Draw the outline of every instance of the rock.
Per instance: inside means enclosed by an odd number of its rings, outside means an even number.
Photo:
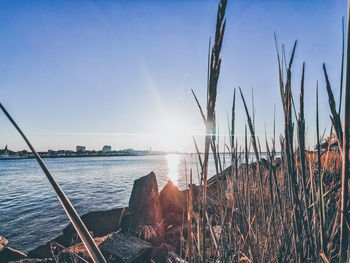
[[[69,246],[70,240],[68,241],[64,235],[61,235],[43,245],[41,245],[36,248],[35,249],[28,252],[28,257],[33,258],[51,258],[52,256],[51,248],[50,246],[51,242],[56,242],[60,244],[65,247]]]
[[[164,217],[164,223],[167,228],[170,226],[175,226],[182,225],[185,217],[186,219],[187,203],[187,198],[188,190],[180,191],[177,186],[175,186],[170,180],[164,187],[160,193],[160,200]]]
[[[184,215],[181,213],[169,212],[165,215],[164,219],[164,223],[167,228],[171,226],[175,226],[182,225],[184,220],[187,220],[187,216],[185,213]]]
[[[79,243],[77,244],[67,248],[63,248],[59,246],[55,246],[55,244],[52,245],[55,256],[58,260],[60,262],[79,262],[90,261],[91,259],[83,243]],[[109,237],[112,235],[110,234],[103,237],[98,237],[93,239],[97,246],[98,246],[103,242]]]
[[[278,156],[275,160],[274,164],[277,169],[281,167],[282,161],[283,160],[279,157]]]
[[[152,261],[158,263],[166,263],[168,258],[169,252],[172,249],[170,245],[164,243],[157,247],[153,247],[152,252]]]
[[[8,240],[5,238],[1,236],[0,237],[0,251],[2,251],[8,243]]]
[[[159,200],[158,189],[155,173],[151,172],[151,173],[134,181],[134,183],[131,195],[129,202],[129,213],[127,230],[148,241],[156,242],[161,239],[164,234],[164,228],[162,223],[163,215]]]
[[[127,263],[150,262],[152,254],[152,248],[151,244],[134,236],[134,235],[127,233],[121,233],[115,232],[109,237],[99,246],[102,253],[106,257],[107,262],[114,263],[118,262],[123,263]]]
[[[125,212],[126,208],[116,208],[118,209],[113,209],[105,211],[96,211],[85,214],[81,217],[84,223],[88,230],[92,233],[94,237],[101,237],[113,232],[117,231],[120,225],[121,219]],[[69,241],[77,237],[77,234],[71,223],[63,230],[63,234]]]
[[[170,212],[181,214],[186,211],[186,195],[178,189],[178,187],[174,185],[171,181],[168,181],[168,182],[164,187],[160,193],[160,201],[164,215]]]
[[[0,263],[2,263],[19,260],[27,257],[27,255],[22,252],[19,251],[11,248],[7,246],[8,242],[9,241],[5,238],[1,236],[0,237]]]
[[[128,209],[125,208],[110,209],[112,210],[90,212],[81,216],[82,220],[86,226],[88,230],[92,233],[94,237],[102,237],[119,229],[120,223],[125,211]],[[69,247],[76,244],[80,242],[76,232],[71,224],[70,224],[63,230],[63,234],[59,236],[45,244],[38,247],[28,253],[28,256],[32,258],[48,258],[52,257],[50,243],[55,242],[65,247]]]
[[[165,234],[164,241],[164,243],[168,244],[172,249],[174,251],[175,251],[179,252],[181,244],[181,239],[182,233],[185,238],[186,238],[187,234],[187,229],[186,231],[187,225],[181,225],[177,226],[172,226],[168,228]]]
[[[261,158],[260,161],[260,165],[262,169],[269,169],[270,164],[269,163],[265,158]]]
[[[173,226],[168,228],[165,237],[166,239],[171,238],[179,238],[181,235],[182,232],[184,235],[188,232],[187,231],[186,229],[187,225],[182,225],[184,226]]]
[[[188,186],[192,189],[192,207],[193,211],[198,211],[200,203],[199,205],[199,203],[202,197],[200,195],[200,186],[198,186],[194,184]],[[185,197],[187,197],[189,190],[190,189],[186,189],[182,191],[182,192]]]
[[[228,167],[222,171],[222,175],[221,173],[215,175],[208,179],[207,183],[209,187],[216,184],[218,180],[224,181],[229,177],[231,177],[231,170],[232,166],[230,166]]]
[[[27,255],[21,252],[16,250],[9,247],[4,247],[0,252],[0,263],[7,263],[7,262],[19,260],[27,257]]]

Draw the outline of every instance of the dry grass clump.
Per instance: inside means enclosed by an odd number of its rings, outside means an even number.
[[[348,140],[345,138],[340,116],[341,107],[337,108],[325,65],[323,66],[331,116],[332,129],[330,134],[332,138],[336,138],[338,146],[326,149],[321,148],[322,140],[319,135],[318,112],[318,86],[316,90],[316,128],[317,144],[316,151],[306,151],[305,146],[304,89],[305,62],[302,66],[302,76],[300,84],[299,108],[297,113],[292,92],[292,68],[297,42],[295,42],[288,62],[283,47],[281,55],[275,36],[280,91],[283,110],[284,133],[280,137],[281,157],[277,157],[275,133],[270,144],[265,137],[266,154],[262,155],[260,140],[256,135],[254,121],[249,112],[242,90],[239,89],[247,119],[245,127],[245,142],[243,148],[239,148],[235,139],[235,92],[234,94],[231,121],[229,128],[230,145],[224,145],[231,157],[230,167],[224,169],[216,136],[215,109],[217,86],[221,62],[220,53],[225,25],[224,21],[226,2],[222,0],[219,5],[215,38],[211,53],[208,59],[208,92],[206,117],[198,100],[192,90],[206,127],[204,160],[202,160],[196,143],[201,180],[198,187],[191,185],[188,192],[188,209],[186,222],[187,234],[182,241],[183,258],[191,262],[345,262],[348,249],[346,236],[350,228],[348,223],[349,214],[348,210],[341,210],[341,206],[347,208],[347,193],[344,189],[348,171],[344,171],[344,163],[349,162],[343,154]],[[217,175],[208,180],[208,161],[210,148],[212,151]],[[198,204],[192,205],[193,192],[199,192]],[[252,146],[256,162],[250,163],[248,157]],[[340,88],[342,93],[343,71],[342,67]]]

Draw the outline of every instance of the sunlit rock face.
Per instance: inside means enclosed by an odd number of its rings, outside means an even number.
[[[146,240],[153,241],[159,240],[164,233],[163,227],[161,223],[163,219],[162,209],[160,205],[159,198],[157,182],[155,174],[152,171],[151,173],[134,181],[134,184],[131,196],[129,202],[129,209],[130,213],[128,225],[129,231],[136,234]]]
[[[164,187],[160,193],[160,201],[163,211],[164,214],[171,212],[180,213],[182,214],[184,210],[185,212],[186,206],[186,196],[180,191],[178,187],[174,185],[172,181],[168,181],[168,182]]]
[[[164,217],[164,222],[166,226],[173,225],[173,226],[182,224],[184,214],[186,210],[186,197],[184,193],[178,189],[178,187],[174,185],[170,180],[165,186],[160,193],[160,201]]]

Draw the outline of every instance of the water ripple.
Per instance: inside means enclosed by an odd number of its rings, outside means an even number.
[[[179,155],[170,157],[164,156],[106,157],[92,158],[78,158],[44,159],[46,164],[69,198],[79,214],[83,214],[91,211],[108,209],[127,206],[131,192],[134,180],[154,170],[157,177],[159,189],[163,187],[170,178],[176,181],[180,188],[185,189],[186,185],[185,157],[187,169],[196,169],[196,158]],[[27,251],[36,247],[61,234],[62,230],[69,222],[51,186],[35,160],[1,160],[0,165],[0,235],[5,236],[9,241],[9,246],[23,251]],[[210,172],[214,172],[212,163]],[[171,162],[171,166],[169,170],[169,162]],[[198,181],[194,177],[194,182]]]

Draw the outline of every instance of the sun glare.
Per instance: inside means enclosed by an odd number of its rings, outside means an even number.
[[[179,168],[181,160],[181,155],[179,154],[169,154],[165,157],[167,158],[168,170],[168,178],[175,184],[173,185],[178,185],[179,175]]]
[[[186,123],[182,120],[171,119],[171,120],[163,122],[157,133],[159,139],[163,146],[162,148],[167,151],[171,151],[173,152],[180,151],[184,151],[188,145],[191,141],[191,136],[194,134],[187,127]]]

